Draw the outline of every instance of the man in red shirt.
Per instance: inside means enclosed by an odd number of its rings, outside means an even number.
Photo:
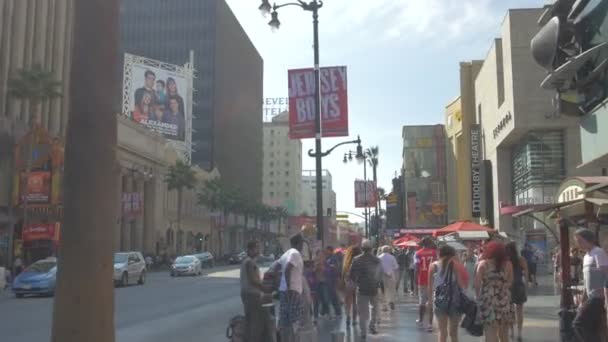
[[[437,260],[437,255],[436,246],[433,240],[428,237],[424,237],[421,242],[422,249],[416,252],[415,257],[416,277],[419,299],[419,318],[417,321],[417,325],[423,328],[425,315],[428,307],[428,325],[424,327],[427,331],[432,332],[432,322],[433,318],[432,303],[429,303],[428,292],[428,287],[429,271],[431,264]]]

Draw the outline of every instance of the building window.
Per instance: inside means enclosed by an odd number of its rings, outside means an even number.
[[[270,176],[274,176],[274,171],[270,171],[269,174]]]
[[[272,182],[271,180],[269,183],[270,186],[273,186],[274,184],[273,180]]]
[[[270,146],[274,146],[274,141],[270,141]]]
[[[285,164],[286,167],[289,167],[290,166],[290,162],[288,161],[286,161]]]
[[[286,153],[285,151],[285,156],[288,157],[289,157],[290,154],[288,150]]]
[[[275,133],[274,129],[271,129],[270,132],[271,135],[274,135]]]
[[[272,161],[269,163],[270,167],[273,167],[274,166],[274,162]]]
[[[288,187],[289,187],[289,182],[285,182],[285,186]]]
[[[270,197],[274,197],[274,192],[271,192],[269,193]]]
[[[274,157],[274,152],[270,152],[270,156],[271,158]]]
[[[289,176],[289,171],[285,171],[285,176]]]
[[[289,197],[289,192],[285,192],[285,196],[288,197]]]

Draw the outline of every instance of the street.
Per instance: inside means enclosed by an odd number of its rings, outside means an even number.
[[[225,334],[226,325],[231,317],[242,312],[241,301],[239,295],[239,269],[233,265],[213,269],[210,274],[199,277],[189,277],[171,278],[167,272],[154,272],[149,274],[147,283],[143,286],[133,286],[116,289],[116,329],[118,342],[177,342],[204,341],[217,342],[226,341]],[[4,341],[17,342],[49,341],[53,298],[33,298],[17,299],[8,291],[0,296],[0,330]],[[557,299],[551,285],[545,282],[544,286],[531,290],[529,302],[526,307],[525,341],[540,342],[557,340]],[[414,297],[402,296],[394,313],[383,313],[379,336],[368,336],[370,341],[396,342],[407,338],[412,341],[427,342],[436,341],[436,333],[423,332],[415,327],[416,309]],[[344,321],[320,320],[319,325],[319,342],[331,341],[331,331],[346,331],[346,341],[358,341],[357,332],[348,331],[344,326]],[[460,330],[461,341],[479,341]]]

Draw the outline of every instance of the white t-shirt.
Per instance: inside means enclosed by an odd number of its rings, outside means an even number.
[[[384,274],[393,275],[395,272],[399,267],[395,257],[392,254],[388,253],[384,253],[379,256]]]
[[[286,291],[288,289],[285,276],[285,272],[288,264],[292,264],[293,267],[290,274],[290,284],[289,289],[293,290],[301,294],[302,293],[303,271],[303,260],[301,255],[299,251],[293,248],[291,248],[282,255],[279,261],[281,265],[282,273],[279,291]]]
[[[603,297],[603,293],[604,283],[606,278],[604,274],[600,269],[600,267],[608,267],[608,255],[601,247],[594,247],[592,250],[586,253],[583,259],[583,269],[585,290],[590,298],[599,298]]]

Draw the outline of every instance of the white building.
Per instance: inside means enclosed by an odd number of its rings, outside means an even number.
[[[290,215],[298,215],[302,212],[300,203],[301,197],[302,155],[302,144],[300,140],[293,140],[289,139],[289,117],[288,112],[283,112],[273,118],[271,122],[265,122],[263,129],[264,148],[263,161],[263,203],[270,206],[286,208]]]
[[[309,216],[316,216],[316,170],[303,170],[301,178],[302,186],[302,197],[301,201],[302,205],[302,209],[301,213],[305,213]],[[323,215],[326,216],[329,208],[332,216],[330,217],[335,218],[336,210],[336,194],[333,190],[331,173],[327,170],[323,170],[323,205],[324,211]]]

